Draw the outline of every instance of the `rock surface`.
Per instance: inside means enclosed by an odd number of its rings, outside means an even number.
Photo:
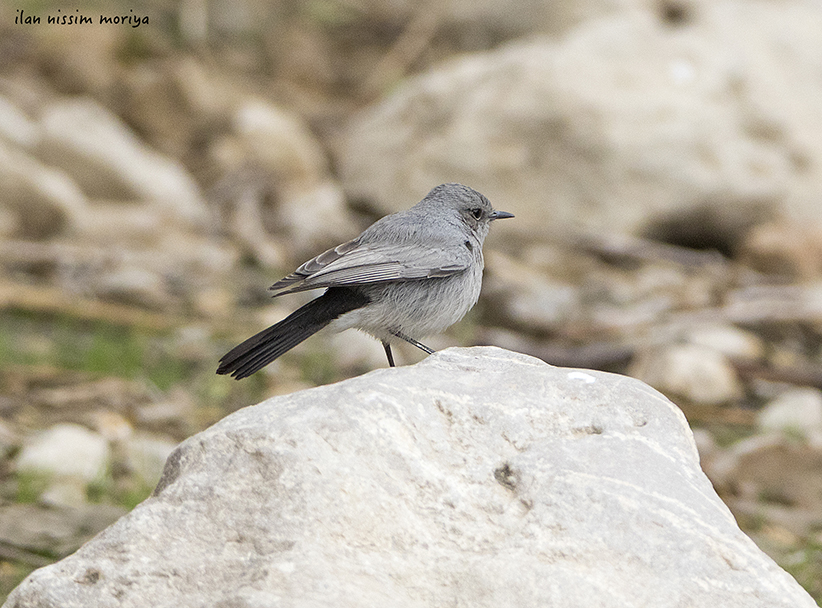
[[[814,601],[743,534],[701,470],[692,437],[681,411],[641,382],[610,374],[550,367],[535,358],[490,348],[448,349],[412,367],[380,370],[348,381],[272,399],[240,411],[181,444],[170,457],[153,496],[66,560],[36,571],[8,597],[7,608],[95,606],[312,606],[679,606],[814,607]]]

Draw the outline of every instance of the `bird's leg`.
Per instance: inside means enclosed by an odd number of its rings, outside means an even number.
[[[390,345],[387,341],[382,341],[383,346],[387,357],[388,361],[390,367],[395,367],[393,356]]]
[[[433,354],[435,351],[432,349],[408,336],[398,330],[388,330],[391,334],[405,341],[422,350],[428,354]]]

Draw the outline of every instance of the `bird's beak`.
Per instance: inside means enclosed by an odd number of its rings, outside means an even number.
[[[491,221],[499,219],[511,218],[516,217],[511,213],[503,211],[495,211],[490,214],[489,218]]]

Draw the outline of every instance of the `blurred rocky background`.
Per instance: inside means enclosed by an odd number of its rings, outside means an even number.
[[[321,249],[345,241],[384,213],[408,207],[441,181],[463,181],[518,217],[494,229],[486,248],[486,278],[479,306],[447,334],[426,340],[432,346],[494,344],[540,357],[551,364],[602,369],[639,377],[672,398],[685,411],[697,438],[705,470],[745,531],[820,602],[822,585],[822,7],[818,0],[568,0],[558,1],[202,0],[87,3],[1,0],[0,7],[0,600],[32,569],[65,556],[149,494],[174,444],[241,407],[266,397],[349,377],[386,365],[380,344],[354,332],[313,338],[248,380],[238,382],[213,374],[223,352],[313,296],[305,293],[271,301],[265,288]],[[92,24],[47,24],[48,16],[88,16]],[[415,363],[422,353],[400,349],[402,363]],[[125,23],[100,23],[101,14]]]

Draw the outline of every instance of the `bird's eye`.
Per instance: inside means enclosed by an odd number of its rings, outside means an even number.
[[[480,208],[474,208],[470,210],[470,211],[473,216],[476,220],[480,220],[482,216],[482,209]]]

